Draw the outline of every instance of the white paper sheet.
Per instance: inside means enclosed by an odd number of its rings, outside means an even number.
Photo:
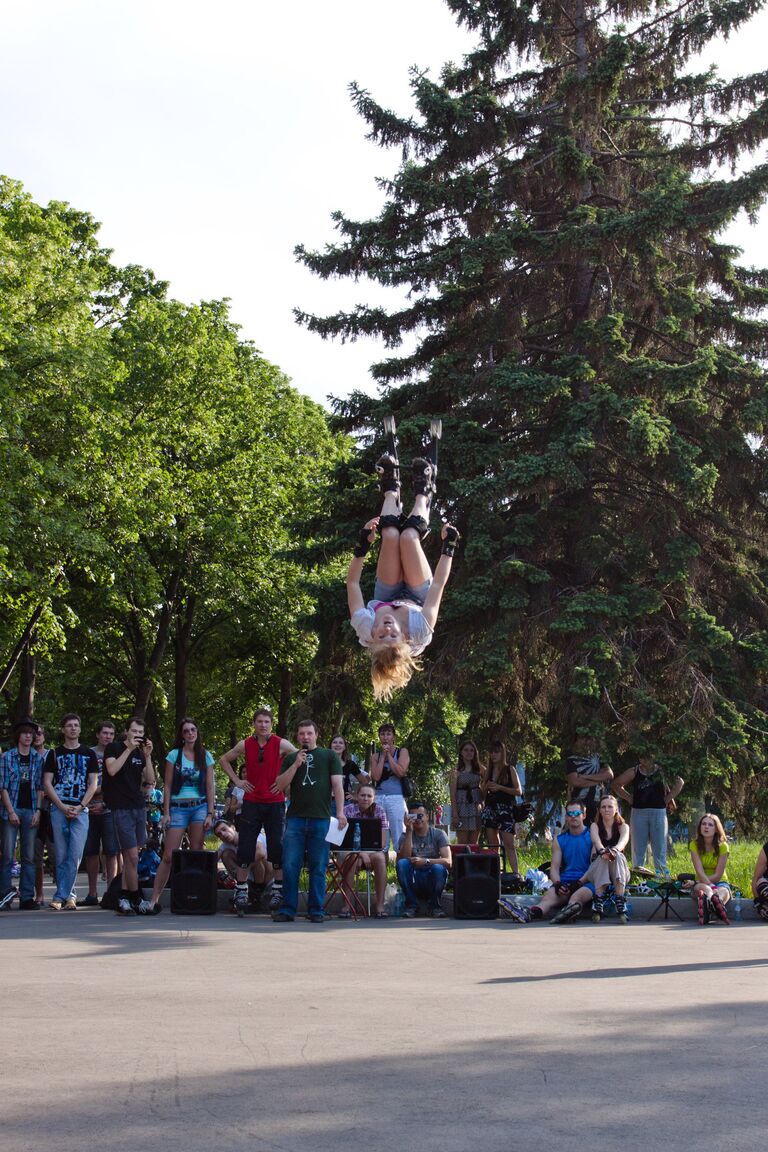
[[[339,828],[339,823],[337,817],[331,817],[328,831],[326,835],[325,840],[338,847],[343,842],[347,829],[347,825],[342,829]]]

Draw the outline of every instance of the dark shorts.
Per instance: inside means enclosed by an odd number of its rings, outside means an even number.
[[[101,850],[105,856],[116,856],[120,851],[116,837],[112,812],[108,811],[96,814],[89,812],[89,828],[84,851],[85,857],[98,855]]]
[[[116,838],[120,852],[133,848],[141,848],[146,844],[147,834],[146,820],[147,822],[146,807],[126,809],[115,809],[112,813]]]
[[[271,803],[244,802],[238,827],[239,840],[237,848],[237,862],[240,867],[245,868],[251,865],[255,859],[257,839],[263,827],[267,842],[267,858],[274,868],[278,869],[282,867],[282,854],[285,817],[285,810],[283,802]]]

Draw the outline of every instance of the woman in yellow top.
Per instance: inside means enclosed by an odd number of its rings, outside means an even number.
[[[728,850],[727,838],[721,820],[713,813],[704,813],[698,824],[695,839],[688,843],[696,879],[691,890],[692,897],[697,903],[699,925],[708,922],[710,908],[727,925],[729,921],[725,907],[731,896],[731,889],[726,877]]]

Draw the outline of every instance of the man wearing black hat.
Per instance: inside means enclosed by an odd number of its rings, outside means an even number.
[[[31,746],[38,725],[31,718],[25,717],[16,723],[13,728],[17,744],[0,757],[0,836],[2,843],[2,866],[0,870],[0,908],[10,907],[16,892],[11,883],[11,873],[18,835],[21,839],[20,907],[24,910],[33,910],[42,906],[35,899],[35,846],[43,796],[43,757]]]

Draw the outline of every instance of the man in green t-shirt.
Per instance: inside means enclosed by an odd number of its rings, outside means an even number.
[[[281,908],[272,919],[281,923],[293,921],[297,911],[299,874],[306,854],[309,874],[308,901],[308,919],[313,923],[323,923],[326,891],[326,876],[330,847],[326,839],[331,815],[331,795],[334,799],[340,828],[345,826],[342,764],[334,750],[317,747],[318,726],[311,720],[304,720],[297,726],[299,751],[289,754],[283,761],[281,774],[276,778],[271,790],[287,792],[289,803],[283,845],[283,898]]]

